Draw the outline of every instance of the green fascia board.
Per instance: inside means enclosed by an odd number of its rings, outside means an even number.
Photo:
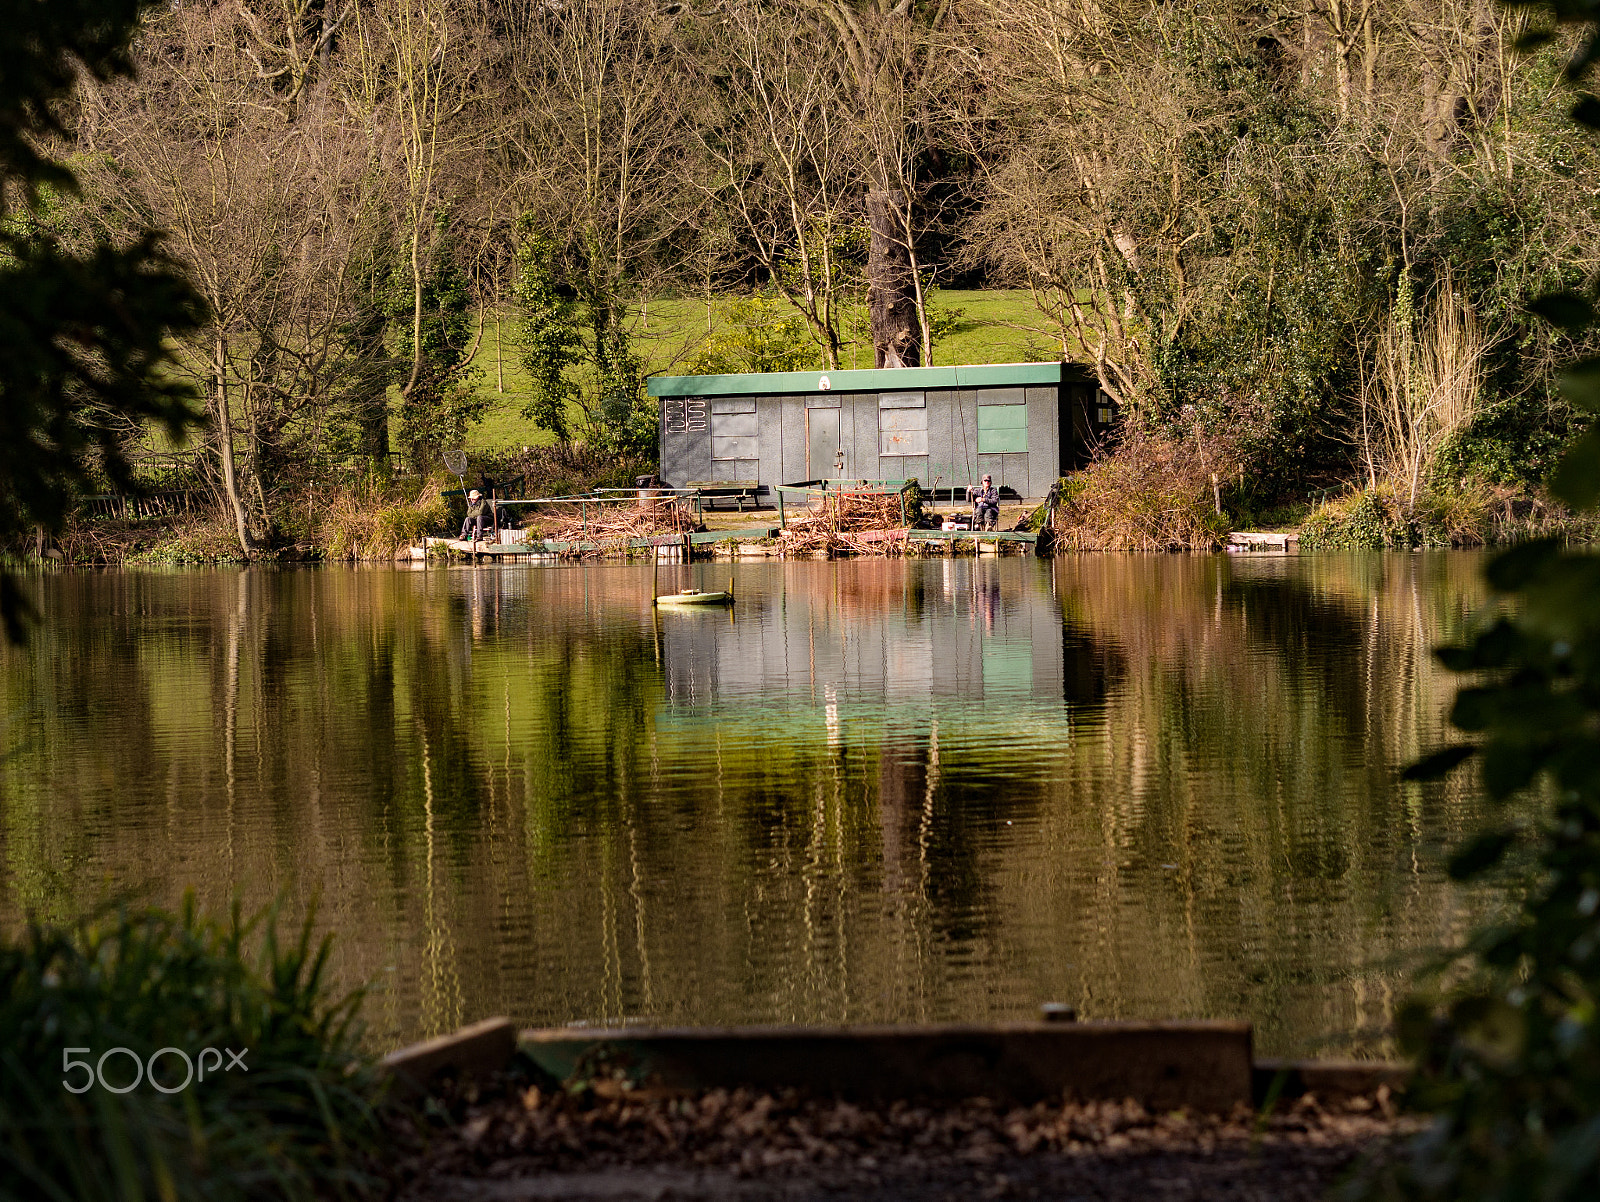
[[[648,379],[648,394],[653,397],[691,397],[733,395],[808,395],[825,391],[868,392],[993,387],[1027,385],[1059,385],[1067,375],[1087,375],[1087,369],[1073,363],[1053,362],[932,367],[690,376],[658,376]],[[830,386],[825,389],[820,381],[826,376]]]
[[[977,427],[980,431],[1026,429],[1028,424],[1027,405],[980,405],[977,410],[978,416]]]

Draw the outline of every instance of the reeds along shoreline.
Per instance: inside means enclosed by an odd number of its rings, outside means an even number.
[[[1057,502],[1034,515],[1044,551],[1216,552],[1239,523],[1228,513],[1217,513],[1220,489],[1194,448],[1149,437],[1102,458],[1060,485]],[[1355,491],[1311,509],[1300,524],[1301,551],[1399,549],[1427,546],[1479,547],[1545,536],[1586,543],[1600,538],[1600,524],[1526,490],[1464,480],[1451,488],[1430,490],[1411,508],[1386,489]],[[454,534],[461,519],[460,504],[441,495],[460,486],[453,478],[393,477],[277,495],[268,558],[280,561],[386,562],[430,536]],[[218,502],[173,512],[114,518],[84,510],[72,516],[61,533],[43,544],[49,559],[68,565],[204,564],[242,561],[235,526]],[[900,496],[848,493],[818,497],[765,545],[784,557],[939,555],[961,548],[922,544],[904,537]],[[586,559],[625,555],[632,541],[697,529],[694,513],[679,500],[646,497],[579,514],[516,508],[507,511],[535,537],[585,545],[572,554]],[[11,550],[19,560],[38,556],[41,546],[33,539]],[[917,525],[921,509],[913,497],[906,515]]]

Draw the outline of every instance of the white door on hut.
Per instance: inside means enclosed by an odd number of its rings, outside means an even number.
[[[886,479],[926,479],[928,467],[928,431],[925,392],[880,393],[879,400],[879,475]]]

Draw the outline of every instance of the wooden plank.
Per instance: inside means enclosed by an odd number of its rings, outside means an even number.
[[[1281,550],[1288,550],[1291,544],[1297,544],[1299,540],[1298,532],[1270,532],[1236,531],[1229,535],[1228,544],[1232,546],[1253,549],[1268,547]]]
[[[691,545],[703,545],[715,542],[729,540],[742,541],[747,539],[754,540],[775,537],[779,531],[776,527],[764,526],[760,527],[695,532],[690,535]]]
[[[1038,543],[1038,533],[1021,531],[991,531],[914,529],[909,531],[910,537],[918,540],[1009,541],[1031,543]]]
[[[1251,1027],[1239,1022],[1096,1022],[810,1028],[778,1027],[524,1031],[520,1049],[553,1076],[566,1080],[599,1054],[643,1085],[682,1090],[746,1087],[762,1089],[800,1088],[821,1093],[885,1098],[914,1097],[957,1099],[980,1096],[1010,1103],[1071,1096],[1100,1099],[1134,1098],[1155,1111],[1190,1108],[1221,1113],[1251,1100]]]
[[[508,1018],[487,1019],[454,1032],[397,1050],[384,1057],[380,1063],[381,1068],[392,1075],[401,1094],[414,1094],[423,1090],[435,1079],[446,1074],[458,1076],[484,1076],[504,1068],[516,1052],[517,1037],[514,1025]]]

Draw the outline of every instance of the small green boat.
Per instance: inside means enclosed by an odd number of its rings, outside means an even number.
[[[674,594],[657,595],[653,597],[653,605],[661,606],[708,605],[725,605],[734,603],[733,582],[731,578],[728,587],[725,591],[704,591],[697,589],[683,590]]]

